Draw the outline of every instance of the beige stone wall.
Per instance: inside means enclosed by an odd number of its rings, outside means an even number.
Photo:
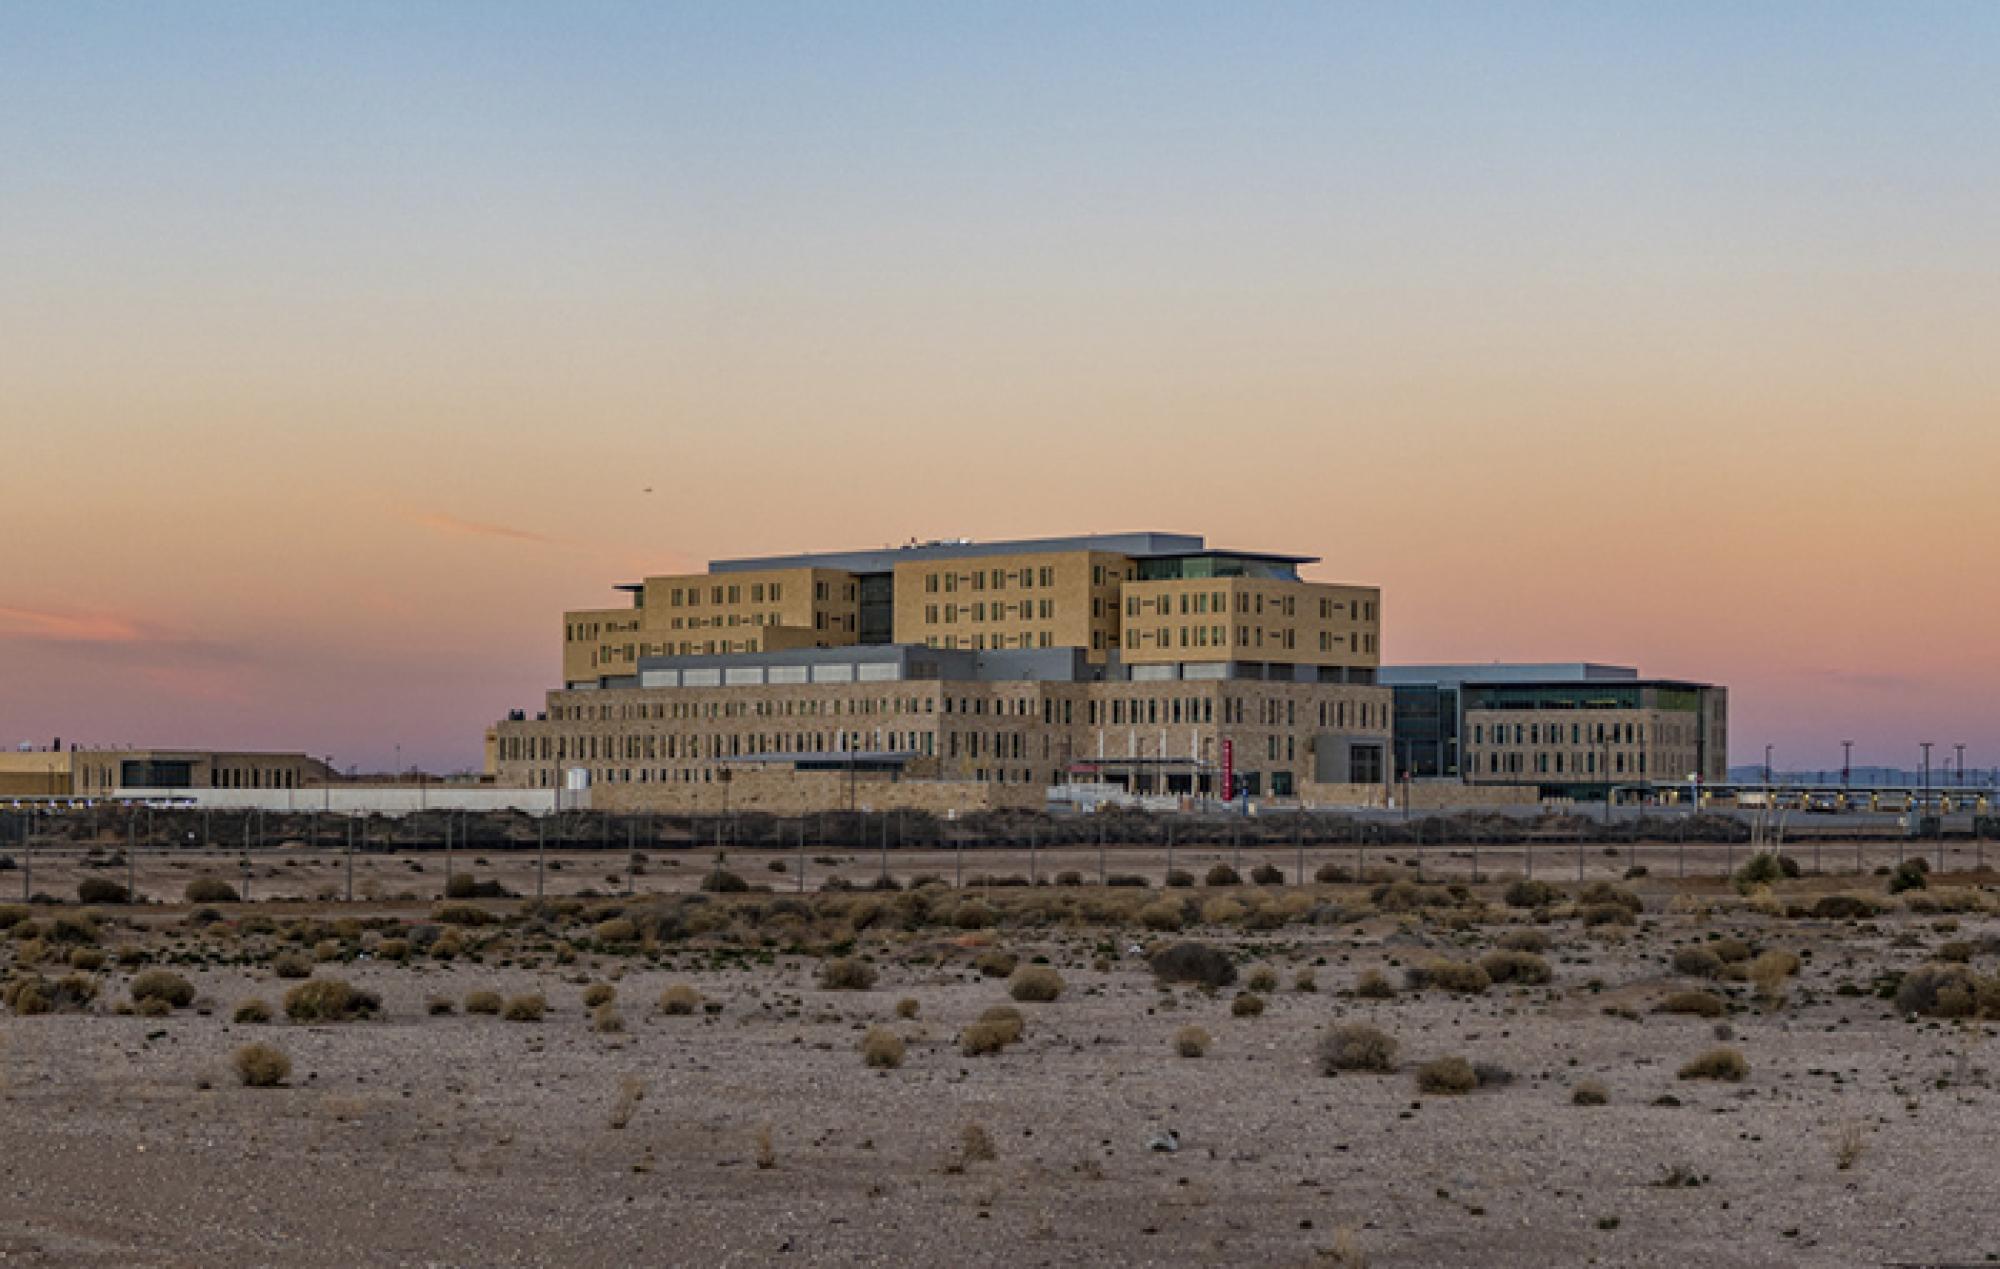
[[[69,751],[51,750],[17,751],[0,751],[0,796],[42,797],[47,796],[68,796],[72,791],[72,763]]]
[[[837,772],[742,769],[731,780],[685,784],[612,785],[591,791],[594,810],[701,813],[754,812],[789,815],[831,810],[886,811],[907,810],[941,814],[1003,809],[1041,810],[1046,801],[1042,787],[953,780],[892,779],[879,773],[858,773],[852,778]]]
[[[136,749],[132,750],[78,750],[70,755],[74,771],[73,791],[80,796],[106,796],[126,787],[121,778],[126,762],[190,762],[192,788],[282,789],[307,787],[325,782],[335,774],[325,763],[308,755],[293,753]]]
[[[1380,596],[1376,588],[1254,578],[1212,578],[1128,582],[1122,589],[1122,659],[1129,664],[1228,660],[1353,667],[1379,667]]]

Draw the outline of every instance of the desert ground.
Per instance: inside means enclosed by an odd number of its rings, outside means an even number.
[[[1530,883],[1518,853],[1470,868],[1451,850],[1308,858],[1330,880],[1302,883],[1289,851],[1238,860],[1226,848],[1182,852],[1174,887],[1159,851],[1113,850],[1102,887],[1094,850],[965,858],[891,857],[898,890],[797,890],[796,855],[732,852],[722,881],[711,856],[566,855],[535,898],[442,898],[438,855],[364,857],[351,904],[341,856],[255,857],[248,901],[188,901],[190,880],[244,882],[237,856],[146,858],[128,868],[40,859],[32,893],[73,899],[80,878],[136,879],[144,904],[0,903],[0,1125],[0,1262],[8,1265],[705,1264],[1849,1265],[1987,1263],[2000,1257],[1994,1027],[2000,1016],[2000,890],[1989,872],[1877,874],[1902,848],[1877,843],[1860,873],[1678,876],[1658,857],[1633,877],[1624,851],[1551,852]],[[534,895],[534,856],[457,856],[457,889]],[[871,851],[809,855],[813,875],[867,884],[880,870]]]

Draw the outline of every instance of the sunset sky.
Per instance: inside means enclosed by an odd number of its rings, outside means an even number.
[[[1205,533],[1213,544],[1321,554],[1317,577],[1381,585],[1389,660],[1601,659],[1729,685],[1736,760],[1835,768],[1849,736],[1859,761],[1915,763],[1917,741],[1966,742],[1973,766],[2000,763],[2000,5],[1789,4],[534,3],[18,3],[0,15],[0,740],[296,748],[363,766],[475,767],[482,728],[512,707],[535,708],[557,672],[561,609],[618,602],[610,585],[724,556],[905,541],[1148,529]]]

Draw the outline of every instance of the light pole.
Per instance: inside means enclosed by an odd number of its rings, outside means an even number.
[[[1962,743],[1955,743],[1954,748],[1956,755],[1956,770],[1955,783],[1961,787],[1965,786],[1965,755],[1966,745]]]
[[[1923,817],[1929,814],[1931,755],[1933,742],[1919,742],[1922,753],[1922,792],[1920,802],[1919,823],[1921,827]]]
[[[1845,791],[1850,787],[1852,770],[1851,761],[1851,755],[1854,742],[1850,740],[1845,740],[1841,742],[1843,749],[1842,787]]]

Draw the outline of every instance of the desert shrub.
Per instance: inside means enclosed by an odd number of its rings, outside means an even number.
[[[1710,1018],[1719,1017],[1727,1012],[1727,1005],[1718,995],[1705,991],[1680,991],[1669,994],[1657,1007],[1657,1012]]]
[[[1258,966],[1247,976],[1245,984],[1248,990],[1262,994],[1267,994],[1277,991],[1279,984],[1278,975],[1274,969],[1268,966]]]
[[[1209,1034],[1198,1025],[1189,1025],[1178,1029],[1173,1039],[1173,1046],[1176,1053],[1183,1058],[1198,1058],[1204,1056],[1211,1042]]]
[[[1903,975],[1896,988],[1895,997],[1898,1009],[1905,1013],[1940,1017],[1959,1018],[1971,1016],[1979,1010],[1982,982],[1966,965],[1953,963],[1931,963],[1918,966]],[[1987,985],[1986,994],[1991,1000],[2000,984]]]
[[[1723,960],[1710,949],[1696,945],[1679,947],[1673,955],[1671,963],[1673,970],[1678,974],[1712,979],[1721,976],[1724,966]]]
[[[1975,944],[1967,940],[1953,940],[1942,944],[1935,950],[1934,955],[1937,960],[1958,963],[1967,963],[1971,961],[1976,952]]]
[[[1444,990],[1468,994],[1477,994],[1485,991],[1493,982],[1487,972],[1478,964],[1437,957],[1407,968],[1405,976],[1409,986],[1420,990],[1434,987]]]
[[[432,919],[441,924],[465,927],[477,927],[494,923],[497,919],[495,915],[485,909],[469,903],[448,903],[439,906],[433,910]]]
[[[287,1055],[272,1045],[261,1043],[252,1043],[238,1048],[233,1055],[232,1062],[242,1084],[247,1087],[267,1088],[281,1085],[291,1072],[291,1063]]]
[[[1266,1002],[1262,996],[1249,992],[1245,992],[1236,996],[1231,1003],[1232,1017],[1256,1017],[1262,1015],[1266,1007]]]
[[[1571,1100],[1573,1104],[1581,1106],[1600,1106],[1608,1103],[1608,1091],[1605,1085],[1595,1079],[1584,1079],[1573,1086]]]
[[[991,905],[977,900],[969,900],[958,904],[952,915],[952,923],[960,929],[974,930],[991,928],[998,924],[999,914]]]
[[[1054,884],[1059,887],[1070,888],[1081,887],[1084,883],[1083,875],[1079,870],[1067,869],[1058,872],[1054,879]]]
[[[698,885],[702,891],[713,893],[746,893],[750,888],[746,880],[739,875],[725,868],[718,866],[704,875]]]
[[[1526,909],[1545,907],[1555,903],[1560,897],[1560,892],[1550,883],[1528,879],[1519,879],[1508,885],[1503,893],[1503,901],[1510,907]]]
[[[1119,888],[1149,888],[1149,883],[1145,877],[1133,874],[1109,874],[1105,882],[1106,887]]]
[[[344,980],[332,978],[315,978],[299,984],[286,992],[282,1002],[287,1016],[297,1022],[343,1022],[373,1015],[380,1010],[380,998],[375,993],[356,988]]]
[[[1251,874],[1252,881],[1258,885],[1281,886],[1285,883],[1285,875],[1282,869],[1269,863],[1255,865]]]
[[[1419,1066],[1416,1073],[1417,1086],[1421,1092],[1443,1095],[1459,1095],[1471,1092],[1479,1086],[1479,1080],[1471,1064],[1463,1057],[1453,1055],[1434,1059]]]
[[[1179,904],[1165,900],[1159,900],[1142,907],[1137,914],[1138,920],[1145,928],[1161,932],[1175,932],[1181,930],[1183,923],[1183,913]]]
[[[192,904],[205,904],[240,901],[240,895],[234,886],[225,880],[213,877],[198,877],[189,881],[183,891],[185,901]]]
[[[539,1022],[545,1014],[547,1007],[545,998],[537,993],[525,993],[508,998],[501,1012],[502,1020],[516,1022]]]
[[[1550,945],[1550,940],[1542,931],[1533,929],[1519,929],[1506,932],[1498,939],[1498,947],[1504,950],[1539,954],[1547,951]]]
[[[1863,896],[1848,894],[1825,895],[1815,902],[1811,910],[1813,916],[1818,918],[1844,920],[1869,918],[1877,914],[1880,908],[1873,900]]]
[[[1244,905],[1232,897],[1224,896],[1217,896],[1208,899],[1200,905],[1200,916],[1203,923],[1211,925],[1230,925],[1239,922],[1244,916],[1247,910]]]
[[[1887,886],[1888,894],[1899,894],[1909,890],[1927,888],[1929,864],[1921,857],[1913,857],[1898,865],[1891,874]]]
[[[1352,873],[1346,866],[1332,863],[1328,863],[1320,866],[1314,873],[1314,881],[1323,884],[1344,884],[1351,883],[1353,879]]]
[[[1005,1033],[1006,1042],[1011,1043],[1019,1039],[1025,1030],[1025,1017],[1020,1010],[1010,1005],[994,1005],[984,1010],[976,1021],[997,1026]]]
[[[1790,856],[1763,852],[1755,853],[1739,867],[1733,878],[1735,886],[1740,893],[1748,893],[1757,886],[1772,884],[1783,879],[1800,877],[1800,866]]]
[[[1552,979],[1552,972],[1548,962],[1541,956],[1525,951],[1498,950],[1483,956],[1478,965],[1493,983],[1515,983],[1527,985],[1546,984]]]
[[[920,1009],[920,1003],[913,997],[906,997],[899,1000],[895,1007],[895,1013],[898,1018],[906,1020],[911,1020],[918,1017]]]
[[[635,921],[626,917],[614,917],[598,923],[593,929],[593,937],[597,942],[609,945],[636,943],[639,937],[639,930]]]
[[[105,951],[94,947],[76,947],[68,954],[67,963],[73,969],[93,972],[102,968],[108,959]]]
[[[1171,888],[1191,888],[1195,883],[1195,878],[1191,872],[1180,869],[1170,869],[1164,876],[1164,886]]]
[[[313,965],[312,960],[302,952],[289,950],[276,955],[272,962],[272,971],[277,977],[285,979],[304,979],[311,976]]]
[[[612,1002],[616,996],[616,989],[610,983],[596,982],[587,986],[582,996],[582,1003],[587,1008],[593,1008]]]
[[[894,1069],[900,1067],[904,1060],[906,1048],[904,1040],[892,1030],[880,1026],[869,1028],[860,1045],[866,1067],[877,1069]]]
[[[96,923],[86,914],[59,914],[50,921],[47,937],[51,942],[63,944],[96,944],[100,936]]]
[[[1003,949],[993,948],[984,951],[974,959],[974,968],[983,976],[993,978],[1003,978],[1013,973],[1019,964],[1018,956]]]
[[[658,1005],[662,1013],[674,1016],[692,1015],[701,1006],[703,998],[700,992],[691,985],[683,984],[673,984],[664,989],[659,998]]]
[[[1613,903],[1602,903],[1581,907],[1577,913],[1584,926],[1593,927],[1608,925],[1628,925],[1636,923],[1636,913],[1624,905]]]
[[[1163,982],[1184,982],[1219,988],[1235,982],[1237,972],[1233,960],[1219,948],[1196,942],[1181,942],[1155,953],[1148,962],[1156,977]]]
[[[0,908],[0,931],[7,931],[31,919],[31,910],[22,904],[2,904]]]
[[[265,1001],[252,997],[239,1003],[232,1014],[233,1021],[239,1024],[262,1024],[269,1023],[273,1016],[271,1008]]]
[[[464,1000],[464,1011],[469,1014],[494,1016],[499,1014],[504,1004],[503,999],[498,992],[490,990],[475,990],[467,994]]]
[[[878,977],[875,967],[864,960],[850,956],[843,956],[824,961],[820,968],[818,978],[820,987],[827,990],[867,990],[873,987]]]
[[[1381,970],[1372,968],[1367,970],[1357,979],[1353,993],[1358,997],[1366,999],[1391,999],[1397,994],[1394,985]]]
[[[1576,899],[1580,906],[1610,904],[1624,907],[1635,916],[1643,912],[1645,906],[1637,893],[1628,888],[1604,881],[1594,881],[1583,887]]]
[[[1016,1001],[1036,1003],[1055,1001],[1061,994],[1065,986],[1063,979],[1052,967],[1039,965],[1027,965],[1016,970],[1009,980],[1009,994]]]
[[[14,977],[0,987],[0,1002],[19,1016],[32,1016],[54,1012],[53,987],[46,978],[33,975]]]
[[[1729,937],[1712,941],[1709,945],[1709,950],[1720,960],[1729,965],[1749,960],[1753,954],[1753,950],[1749,944],[1741,939]]]
[[[158,999],[170,1009],[184,1007],[192,1003],[195,993],[192,984],[182,976],[167,970],[157,969],[143,972],[132,979],[129,990],[135,1004]]]
[[[1750,1067],[1741,1052],[1731,1047],[1718,1047],[1707,1051],[1683,1065],[1678,1072],[1678,1077],[1683,1080],[1702,1079],[1738,1082],[1747,1077]]]
[[[1363,1022],[1334,1026],[1319,1042],[1317,1053],[1318,1063],[1322,1074],[1330,1075],[1342,1071],[1386,1073],[1394,1070],[1398,1044],[1396,1040],[1378,1028]]]
[[[1204,884],[1210,887],[1222,887],[1237,886],[1242,883],[1242,879],[1235,869],[1225,864],[1218,863],[1210,868],[1205,875]]]
[[[408,959],[411,949],[410,941],[402,938],[385,938],[377,946],[377,953],[382,959],[392,961],[403,961]]]
[[[1383,912],[1408,912],[1430,907],[1446,907],[1456,902],[1452,891],[1442,886],[1422,885],[1406,879],[1398,879],[1375,887],[1370,893],[1370,902]]]
[[[129,902],[130,896],[125,886],[107,878],[91,877],[81,881],[77,886],[78,900],[86,904],[123,904]]]
[[[593,1031],[602,1034],[620,1034],[626,1029],[622,1013],[613,1002],[607,1000],[594,1008],[591,1013],[591,1024]]]
[[[449,879],[444,889],[444,895],[447,899],[458,900],[466,900],[476,897],[478,890],[477,878],[469,874],[459,873]]]
[[[1293,990],[1304,993],[1311,993],[1317,991],[1317,981],[1314,972],[1311,968],[1300,968],[1293,979]]]
[[[454,1003],[447,997],[435,995],[428,998],[426,1005],[426,1012],[432,1016],[445,1016],[454,1013]]]
[[[151,997],[137,1002],[132,1011],[143,1018],[162,1018],[172,1015],[173,1007],[166,1000],[158,997]]]
[[[969,1025],[962,1031],[960,1039],[961,1052],[967,1056],[981,1056],[1002,1051],[1007,1045],[1015,1041],[1020,1036],[1020,1024],[983,1020]]]

